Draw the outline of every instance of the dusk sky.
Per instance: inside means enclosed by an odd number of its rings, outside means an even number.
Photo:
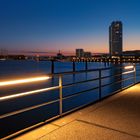
[[[123,50],[131,50],[140,49],[140,0],[0,0],[0,48],[6,49],[10,51],[41,52],[56,52],[60,50],[64,53],[69,53],[74,52],[76,48],[82,48],[87,51],[90,51],[94,53],[101,53],[108,52],[109,45],[108,40],[108,30],[109,26],[113,20],[121,20],[123,23]]]

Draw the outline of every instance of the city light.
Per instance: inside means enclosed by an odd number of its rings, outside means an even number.
[[[20,84],[28,83],[42,81],[47,80],[51,77],[45,76],[41,76],[43,77],[36,77],[23,79],[15,80],[8,81],[4,81],[0,82],[0,87],[3,86],[13,85]]]

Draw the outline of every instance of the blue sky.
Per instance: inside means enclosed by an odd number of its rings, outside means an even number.
[[[120,20],[123,22],[124,50],[128,50],[139,49],[140,42],[139,38],[140,34],[140,7],[140,0],[0,0],[0,48],[4,48],[9,50],[30,51],[56,51],[61,50],[65,53],[74,52],[75,48],[83,48],[87,51],[98,52],[108,52],[108,28],[113,20]]]

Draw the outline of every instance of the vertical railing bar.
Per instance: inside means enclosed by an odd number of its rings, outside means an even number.
[[[88,63],[86,59],[85,66],[85,70],[88,70]]]
[[[73,72],[77,71],[76,70],[76,63],[77,62],[73,61]]]
[[[102,97],[101,94],[102,94],[101,91],[102,93],[101,87],[102,89],[101,76],[101,69],[99,69],[99,99],[100,101]]]
[[[121,69],[121,81],[122,79],[121,84],[121,91],[124,87],[122,86],[124,86],[123,79],[125,82],[124,78],[125,79],[123,76],[123,72],[124,68],[123,66]]]
[[[61,116],[63,112],[62,108],[63,110],[62,101],[63,97],[62,96],[62,88],[63,90],[62,83],[62,75],[59,75],[59,100],[60,98],[59,103],[59,112],[60,116]]]
[[[136,64],[134,64],[134,85],[136,82]]]
[[[52,60],[51,63],[51,74],[54,74],[54,60]]]

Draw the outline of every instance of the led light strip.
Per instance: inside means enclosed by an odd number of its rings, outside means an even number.
[[[134,66],[125,66],[124,69],[130,69],[134,68]]]
[[[6,96],[0,97],[0,101],[9,99],[16,98],[24,96],[33,94],[42,92],[52,90],[59,88],[59,86],[54,86],[56,87],[45,88],[31,91],[20,93],[15,94]]]
[[[130,71],[124,72],[121,74],[126,74],[135,72],[135,70]]]
[[[0,82],[0,87],[3,86],[13,85],[26,83],[35,82],[47,80],[51,77],[45,76],[43,76],[41,77],[28,78],[24,79],[14,80],[8,81]]]

